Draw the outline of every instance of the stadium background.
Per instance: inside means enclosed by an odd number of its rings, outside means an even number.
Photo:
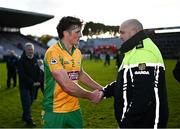
[[[38,13],[4,8],[0,8],[0,59],[3,59],[3,55],[5,55],[8,50],[14,50],[20,56],[23,50],[24,43],[31,41],[35,46],[35,52],[42,56],[43,56],[48,46],[45,45],[34,39],[22,34],[21,33],[20,28],[30,26],[41,23],[54,17],[53,15],[42,14]],[[165,29],[169,28],[152,28],[147,30],[147,34],[155,41],[160,49],[165,60],[166,68],[166,74],[168,90],[168,96],[170,108],[170,117],[168,127],[179,128],[180,114],[179,103],[180,97],[179,93],[180,89],[180,85],[175,80],[172,75],[172,70],[175,64],[175,59],[177,58],[180,47],[180,32],[164,33],[154,33],[158,30]],[[0,110],[0,127],[10,128],[15,127],[23,127],[22,122],[19,117],[21,112],[21,109],[18,92],[18,89],[6,91],[5,89],[6,75],[6,71],[5,64],[1,62],[0,67],[0,86],[1,84],[0,93],[0,99],[1,103]],[[81,100],[82,111],[84,115],[85,123],[85,128],[100,128],[104,127],[109,128],[116,128],[117,126],[113,114],[113,100],[111,99],[101,103],[97,106],[90,103],[85,100]],[[89,74],[93,76],[100,84],[105,85],[113,81],[116,76],[115,60],[111,60],[111,66],[105,69],[104,70],[103,62],[90,62],[90,60],[86,60],[83,65]],[[79,46],[85,54],[89,49],[94,48],[108,47],[112,45],[118,48],[121,42],[116,38],[111,38],[103,39],[90,39],[86,41],[81,41]],[[39,127],[41,127],[40,120],[41,116],[40,115],[42,94],[40,96],[33,106],[33,110],[35,118],[36,123],[39,123]],[[105,74],[107,76],[101,76]],[[56,39],[58,37],[53,37]]]

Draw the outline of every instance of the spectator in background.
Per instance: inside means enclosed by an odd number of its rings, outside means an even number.
[[[11,83],[11,79],[13,79],[13,87],[16,87],[17,73],[17,68],[18,58],[14,50],[9,50],[7,55],[4,56],[4,59],[6,63],[7,73],[7,88],[10,88]]]
[[[37,59],[34,56],[34,45],[31,43],[26,43],[25,45],[25,49],[18,63],[19,82],[20,95],[22,106],[23,112],[22,117],[22,121],[23,119],[26,123],[26,126],[29,127],[34,127],[36,126],[34,122],[32,121],[31,110],[31,106],[33,102],[35,95],[34,90],[35,92],[36,87],[40,86],[41,82],[40,77],[40,68],[39,68]]]
[[[110,54],[107,52],[105,52],[105,60],[104,65],[107,66],[105,65],[110,65]]]
[[[38,59],[38,61],[37,59],[38,65],[40,69],[40,75],[39,76],[40,80],[39,78],[40,82],[40,85],[36,87],[34,87],[34,99],[37,99],[38,93],[38,89],[40,88],[43,95],[44,93],[44,67],[43,60],[42,59]]]

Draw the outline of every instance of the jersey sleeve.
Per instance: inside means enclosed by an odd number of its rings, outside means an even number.
[[[58,54],[58,52],[54,50],[50,50],[49,52],[48,50],[45,56],[45,59],[49,67],[50,71],[59,70],[64,69],[63,64],[63,59],[60,54],[59,52]]]

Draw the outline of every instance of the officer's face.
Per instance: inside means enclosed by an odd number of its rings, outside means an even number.
[[[136,34],[136,32],[133,28],[126,25],[122,24],[119,30],[120,35],[120,39],[124,42],[125,42]]]

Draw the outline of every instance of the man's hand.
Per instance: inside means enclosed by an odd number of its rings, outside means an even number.
[[[90,98],[91,102],[95,103],[96,104],[97,104],[101,101],[103,96],[103,92],[98,90],[94,90],[92,93]]]

